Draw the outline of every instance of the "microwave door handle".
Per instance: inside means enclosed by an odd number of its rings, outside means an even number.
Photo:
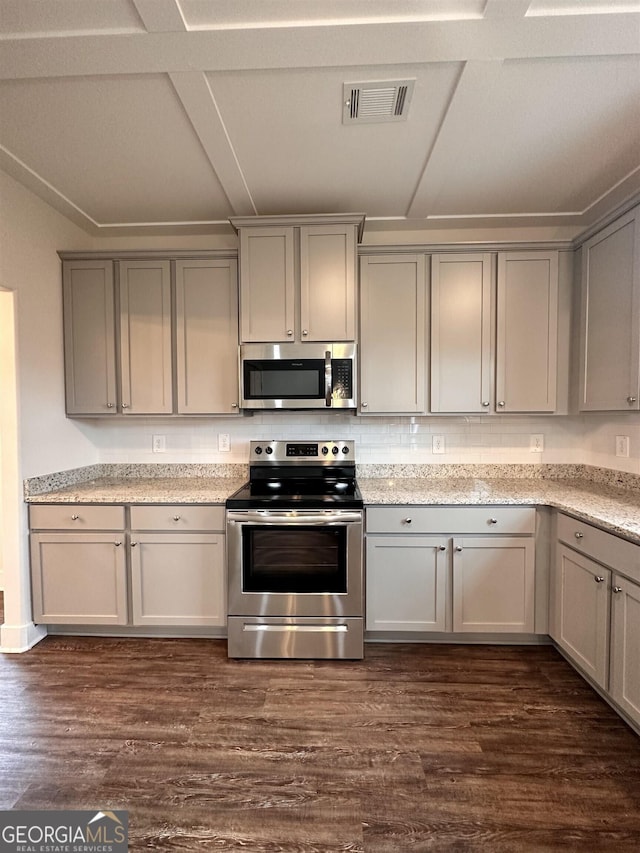
[[[332,374],[331,351],[325,351],[325,403],[326,407],[331,407],[332,401]]]

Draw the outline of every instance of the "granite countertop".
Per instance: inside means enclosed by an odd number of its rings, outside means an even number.
[[[520,466],[513,467],[514,476],[491,476],[487,473],[510,473],[506,465],[503,470],[467,466],[453,467],[436,471],[404,466],[400,469],[381,468],[371,473],[393,473],[400,470],[401,476],[358,476],[358,482],[366,505],[517,505],[550,506],[640,544],[640,489],[635,487],[635,476],[625,486],[625,476],[599,468],[588,471],[563,469],[572,476],[554,477],[547,472],[537,476]],[[27,481],[24,500],[28,503],[159,504],[221,504],[246,482],[248,473],[242,465],[230,466],[143,466],[105,465],[78,469]]]
[[[408,478],[388,479],[372,478],[358,481],[366,505],[387,505],[398,504],[421,505],[521,505],[550,506],[640,544],[640,492],[615,488],[599,483],[561,479],[557,480],[533,479],[482,479],[468,478],[444,480],[440,479]]]
[[[114,478],[105,477],[74,484],[24,498],[28,503],[151,504],[223,504],[227,498],[243,485],[246,479],[223,477],[118,477]]]

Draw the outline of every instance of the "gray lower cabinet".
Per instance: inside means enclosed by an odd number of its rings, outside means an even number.
[[[37,506],[30,509],[31,528],[36,531],[30,535],[33,617],[35,623],[60,624],[125,625],[128,620],[126,558],[124,523],[125,516],[123,507],[49,506]]]
[[[38,505],[30,507],[33,616],[35,622],[54,625],[122,625],[167,627],[212,626],[221,627],[226,624],[226,589],[224,511],[222,506],[132,506],[129,511],[130,523],[124,506],[70,505]]]
[[[533,633],[535,629],[535,509],[531,507],[438,507],[390,506],[367,508],[366,581],[367,609],[366,626],[369,631],[484,633]]]
[[[557,541],[551,593],[551,636],[572,663],[610,698],[635,724],[640,725],[640,546],[558,512],[557,517]]]
[[[223,524],[224,514],[221,507],[197,506],[133,506],[131,510],[131,586],[132,621],[134,625],[196,626],[224,626],[226,622],[226,578]],[[217,529],[216,533],[203,531]]]

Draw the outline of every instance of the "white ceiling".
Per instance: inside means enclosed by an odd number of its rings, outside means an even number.
[[[640,192],[640,1],[599,0],[0,0],[0,166],[91,233],[212,232],[234,215],[365,212],[368,228],[420,229],[475,226],[564,226],[578,233]],[[407,121],[347,125],[342,123],[344,83],[415,79]]]

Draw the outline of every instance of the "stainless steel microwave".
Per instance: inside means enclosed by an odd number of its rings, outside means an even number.
[[[240,359],[241,407],[245,409],[341,409],[356,408],[356,343],[283,343],[279,344],[245,344],[240,347]]]

